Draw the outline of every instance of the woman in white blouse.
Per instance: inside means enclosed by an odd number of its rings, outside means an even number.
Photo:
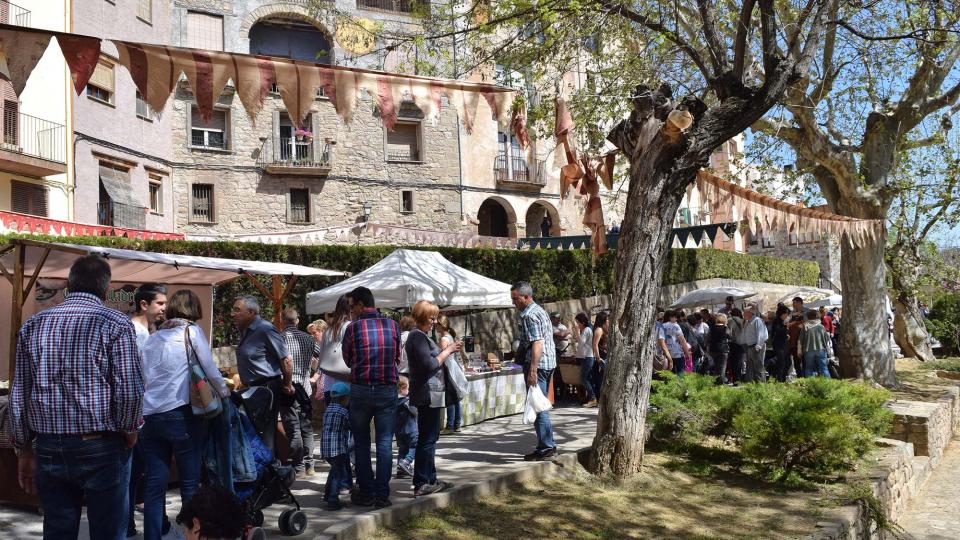
[[[167,320],[147,341],[143,349],[144,403],[143,409],[144,423],[140,436],[146,479],[144,510],[144,539],[149,540],[160,540],[171,456],[176,456],[182,501],[187,502],[199,486],[202,445],[205,439],[203,419],[193,415],[189,397],[190,373],[188,353],[201,365],[208,381],[223,399],[229,396],[229,391],[212,357],[210,347],[202,330],[194,323],[202,317],[201,303],[196,294],[188,290],[180,290],[168,299],[166,316]]]

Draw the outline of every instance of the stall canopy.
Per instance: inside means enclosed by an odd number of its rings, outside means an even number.
[[[290,264],[168,254],[62,243],[50,243],[16,238],[0,248],[0,272],[12,287],[12,307],[10,326],[10,353],[9,372],[12,380],[15,339],[22,321],[23,308],[38,279],[67,279],[70,267],[77,257],[89,254],[101,255],[110,263],[113,282],[135,283],[156,282],[171,285],[214,286],[246,275],[256,287],[273,304],[276,324],[284,302],[299,277],[311,276],[346,276],[345,272],[320,269]],[[269,291],[254,275],[272,275],[272,287]]]
[[[726,297],[731,296],[736,300],[740,300],[754,296],[758,293],[733,287],[711,287],[692,291],[681,296],[669,307],[674,308],[681,308],[719,304],[724,303]]]
[[[789,305],[793,298],[798,297],[802,298],[805,302],[818,301],[829,297],[834,294],[831,290],[809,287],[802,287],[782,296],[778,299],[778,303]]]
[[[308,313],[315,314],[333,311],[338,298],[357,287],[367,287],[372,291],[378,307],[395,308],[408,308],[420,300],[429,300],[444,308],[488,308],[511,307],[510,285],[480,275],[455,265],[436,252],[398,249],[365,271],[335,285],[307,295],[306,308]]]

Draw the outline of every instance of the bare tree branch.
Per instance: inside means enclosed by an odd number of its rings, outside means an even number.
[[[708,0],[697,0],[697,5],[708,50],[713,61],[715,69],[715,73],[720,74],[724,73],[727,69],[728,61],[727,63],[726,48],[720,39],[717,34],[716,21],[716,11],[715,2]]]
[[[734,41],[734,61],[733,70],[734,74],[739,80],[743,80],[744,70],[746,62],[747,44],[750,31],[752,15],[755,6],[756,0],[743,0],[737,26],[736,35]]]

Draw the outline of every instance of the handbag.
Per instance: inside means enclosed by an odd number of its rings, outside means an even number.
[[[331,340],[324,344],[324,349],[320,356],[318,368],[321,372],[337,380],[342,381],[349,382],[351,373],[351,369],[346,364],[342,352],[342,341],[347,329],[348,323],[344,323],[341,327],[339,336],[333,336],[333,330],[330,329]],[[327,351],[327,347],[333,347],[332,351]]]
[[[207,419],[217,417],[222,411],[223,407],[220,396],[212,387],[202,366],[197,359],[196,352],[193,347],[189,332],[190,324],[184,329],[184,338],[185,348],[189,369],[190,378],[189,393],[191,408],[194,415]]]
[[[450,358],[442,364],[445,374],[448,389],[452,389],[457,402],[461,401],[468,393],[468,381],[464,372],[458,361],[454,358]]]

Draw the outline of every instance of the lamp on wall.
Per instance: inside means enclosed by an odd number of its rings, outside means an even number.
[[[372,212],[373,207],[373,203],[369,201],[365,201],[363,205],[363,216],[364,214],[363,221],[365,222],[369,221],[370,216]]]

